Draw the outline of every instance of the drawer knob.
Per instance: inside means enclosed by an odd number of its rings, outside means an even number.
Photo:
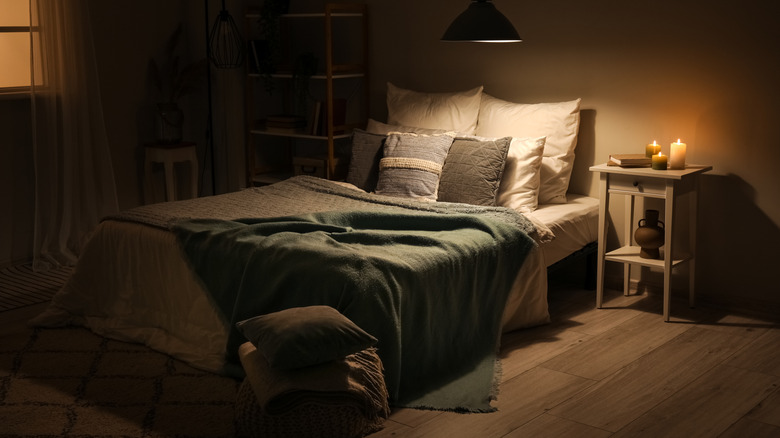
[[[634,187],[638,187],[639,183],[638,181],[634,181],[633,184]]]

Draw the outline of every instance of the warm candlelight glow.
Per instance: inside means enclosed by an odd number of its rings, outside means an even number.
[[[656,154],[660,152],[661,148],[661,146],[657,144],[656,140],[654,140],[652,144],[647,144],[646,147],[646,157],[651,157]]]
[[[661,151],[656,155],[652,155],[652,161],[651,165],[652,169],[657,170],[667,170],[667,156],[663,155]]]
[[[671,146],[669,161],[669,167],[672,169],[676,169],[678,170],[685,169],[685,161],[687,144],[681,142],[681,139],[678,138],[677,142],[672,143]]]

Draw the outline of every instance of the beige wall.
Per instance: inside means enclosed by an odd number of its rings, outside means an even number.
[[[571,190],[595,196],[598,179],[587,170],[589,165],[604,162],[610,153],[641,153],[644,144],[656,139],[668,154],[670,142],[679,137],[688,143],[688,162],[711,164],[715,169],[701,179],[697,287],[702,300],[722,304],[735,304],[778,314],[780,309],[776,271],[780,263],[777,247],[780,243],[780,140],[776,133],[780,112],[776,103],[780,97],[780,59],[777,55],[780,33],[774,22],[780,10],[774,3],[751,0],[737,4],[724,1],[663,0],[646,2],[552,0],[541,2],[495,1],[496,7],[512,20],[525,42],[508,45],[445,43],[438,41],[450,21],[465,8],[469,2],[396,0],[392,2],[368,0],[372,17],[372,115],[382,120],[386,115],[384,104],[385,82],[390,81],[402,87],[428,91],[453,91],[483,84],[486,92],[508,100],[527,103],[567,100],[582,97],[583,125]],[[617,198],[612,213],[617,218],[622,210],[622,201]],[[685,288],[685,281],[675,281],[674,285]],[[618,245],[613,232],[610,246]]]

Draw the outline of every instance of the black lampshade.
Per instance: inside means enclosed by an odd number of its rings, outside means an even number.
[[[497,42],[518,42],[523,41],[509,20],[497,10],[492,2],[487,0],[473,0],[467,9],[454,20],[446,31],[441,39],[443,41]]]
[[[239,67],[242,63],[245,55],[244,42],[236,24],[232,17],[225,8],[225,1],[222,1],[222,9],[217,18],[213,26],[209,35],[209,57],[213,64],[218,68],[234,68]]]

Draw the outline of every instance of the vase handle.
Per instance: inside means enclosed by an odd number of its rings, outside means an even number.
[[[660,228],[665,228],[665,226],[664,222],[663,222],[659,220],[659,221],[656,222],[659,224]]]
[[[647,219],[643,218],[638,221],[638,226],[640,227],[645,226],[641,223],[644,221],[646,225],[646,220]]]

